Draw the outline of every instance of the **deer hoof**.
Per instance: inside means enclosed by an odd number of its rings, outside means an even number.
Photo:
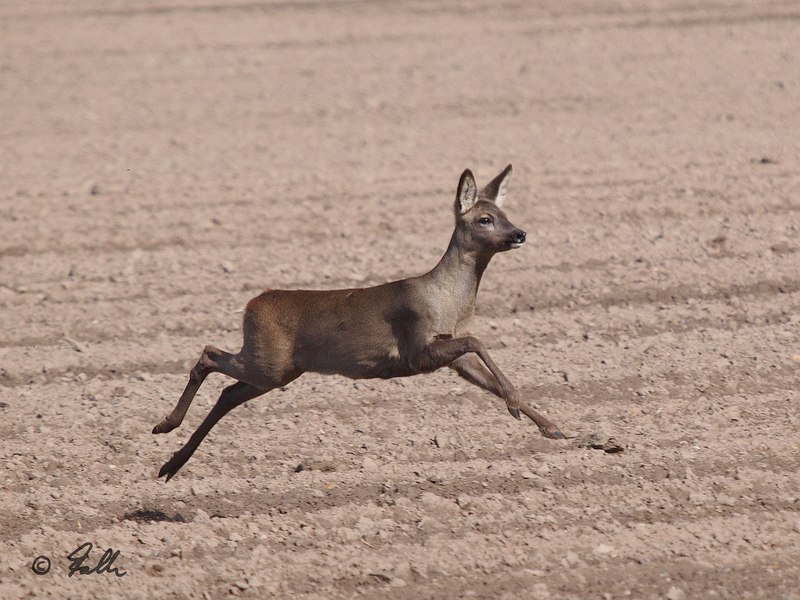
[[[158,424],[153,428],[152,433],[155,434],[167,433],[171,431],[177,427],[169,423],[167,419],[164,419]]]
[[[159,472],[158,477],[159,478],[166,476],[165,483],[169,481],[176,473],[180,466],[173,465],[174,458],[161,467]]]
[[[519,408],[516,408],[508,407],[508,410],[511,415],[512,416],[518,420],[521,420],[520,412]]]
[[[546,437],[550,439],[567,439],[567,437],[559,430],[550,431],[546,430],[542,430],[542,434]]]

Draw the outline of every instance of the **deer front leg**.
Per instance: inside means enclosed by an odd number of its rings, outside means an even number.
[[[520,407],[518,395],[514,387],[492,360],[481,341],[471,335],[460,338],[439,338],[430,343],[417,353],[416,359],[411,361],[417,372],[429,372],[445,366],[449,366],[459,358],[470,353],[475,353],[486,366],[493,377],[499,391],[498,395],[506,401],[509,412],[516,418],[520,419],[519,412]]]
[[[500,398],[504,398],[502,389],[497,379],[484,365],[476,355],[466,354],[453,361],[449,366],[455,370],[460,376],[475,385],[494,394]],[[562,439],[566,437],[555,424],[525,403],[517,400],[519,408],[516,414],[509,408],[512,415],[519,419],[519,410],[534,421],[542,434],[551,439]],[[517,394],[515,388],[513,393]]]

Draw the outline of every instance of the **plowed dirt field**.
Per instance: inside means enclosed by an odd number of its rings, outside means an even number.
[[[0,8],[0,598],[16,598],[503,598],[800,598],[800,10],[795,2],[569,1],[284,1],[208,3],[202,0],[8,1]],[[173,407],[204,344],[239,350],[243,304],[265,288],[360,287],[422,273],[438,262],[452,232],[452,205],[459,174],[468,166],[484,184],[509,162],[515,164],[506,209],[511,220],[528,231],[528,244],[494,259],[482,281],[474,332],[527,399],[572,438],[545,440],[530,421],[512,420],[502,402],[445,370],[411,379],[357,381],[311,374],[236,409],[219,423],[182,471],[165,485],[157,469],[188,439],[229,381],[218,373],[207,378],[181,428],[159,437],[149,431]],[[96,566],[107,548],[119,552],[109,572],[70,575],[68,554],[87,541],[95,545],[83,567]],[[624,449],[614,454],[585,446],[592,434]],[[50,572],[38,576],[31,567],[39,555],[50,560]]]

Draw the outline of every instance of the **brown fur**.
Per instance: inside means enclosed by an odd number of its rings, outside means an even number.
[[[205,348],[175,409],[154,428],[152,433],[166,433],[179,426],[204,378],[211,372],[221,372],[239,381],[224,390],[218,401],[184,447],[174,454],[158,473],[169,480],[184,465],[216,422],[235,406],[288,383],[305,372],[341,375],[355,379],[399,377],[427,373],[448,365],[467,380],[505,399],[509,412],[518,419],[521,411],[533,420],[546,437],[557,438],[565,437],[554,424],[519,400],[517,390],[493,362],[481,341],[467,334],[481,277],[493,255],[523,244],[526,233],[513,226],[501,208],[511,170],[511,164],[479,193],[469,169],[462,174],[455,203],[456,226],[447,250],[437,266],[423,275],[368,288],[318,291],[300,290],[267,290],[247,303],[243,321],[243,346],[238,354],[229,354],[209,345]]]

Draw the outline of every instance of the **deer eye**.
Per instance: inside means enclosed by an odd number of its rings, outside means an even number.
[[[484,225],[488,225],[492,223],[492,221],[491,217],[487,216],[483,216],[478,219],[479,224]]]

